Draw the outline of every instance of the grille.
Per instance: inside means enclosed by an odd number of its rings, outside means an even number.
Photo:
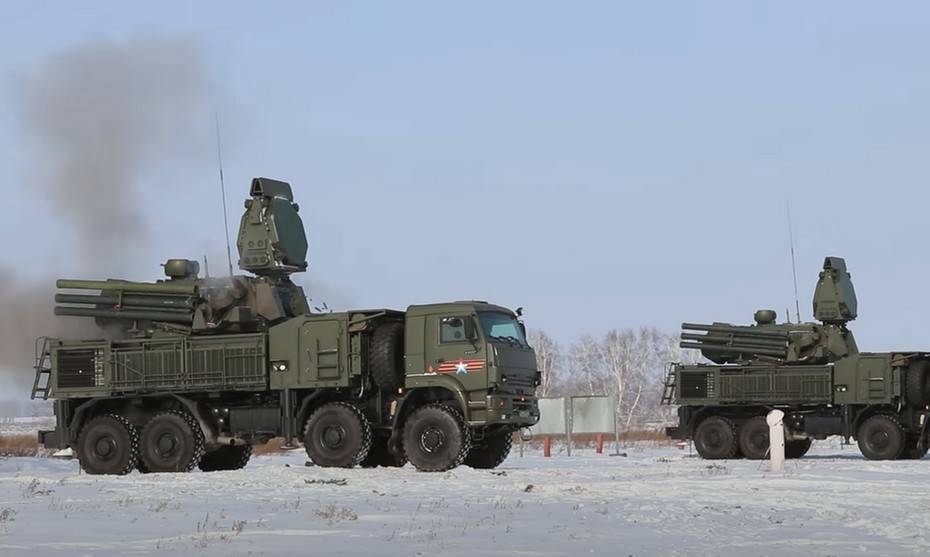
[[[505,385],[515,387],[531,388],[535,387],[535,375],[515,374],[505,374],[506,380]]]
[[[712,374],[707,372],[685,372],[681,374],[681,389],[680,398],[713,398],[714,390]]]
[[[62,388],[75,388],[94,387],[96,383],[97,367],[96,350],[92,349],[59,351],[57,355],[57,387]]]

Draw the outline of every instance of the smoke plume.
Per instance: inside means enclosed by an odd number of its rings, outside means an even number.
[[[122,43],[88,44],[51,57],[20,84],[21,118],[24,134],[37,148],[37,175],[47,184],[49,197],[72,226],[77,249],[83,261],[96,263],[90,269],[124,251],[127,245],[145,239],[147,227],[140,206],[140,188],[148,170],[187,154],[194,144],[192,137],[203,137],[204,133],[192,133],[206,106],[207,90],[201,58],[195,43],[188,40],[143,39]]]
[[[32,179],[44,185],[43,197],[53,205],[57,219],[52,223],[35,223],[35,227],[52,226],[62,249],[76,254],[86,278],[106,278],[102,273],[122,274],[132,271],[125,268],[126,252],[146,252],[147,229],[142,192],[157,169],[201,150],[194,137],[210,137],[202,131],[208,104],[207,84],[197,43],[186,39],[138,39],[125,42],[87,44],[53,55],[11,85],[25,143],[32,148]],[[51,312],[55,267],[49,267],[47,277],[26,279],[0,267],[0,277],[5,287],[0,297],[0,384],[12,383],[23,393],[32,381],[33,339],[40,335],[98,335],[91,319],[55,318]]]

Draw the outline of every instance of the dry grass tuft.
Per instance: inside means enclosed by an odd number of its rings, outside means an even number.
[[[14,434],[12,435],[0,435],[0,457],[12,457],[35,456],[44,455],[45,451],[39,447],[38,441],[36,435],[24,434]]]
[[[664,431],[642,430],[631,430],[620,433],[620,438],[621,444],[626,443],[666,444],[673,441],[665,435]],[[572,434],[572,440],[573,446],[580,448],[592,448],[596,446],[597,434]],[[542,448],[545,435],[536,435],[529,442],[529,446]],[[613,446],[614,438],[613,434],[603,434],[603,441],[606,446]],[[554,444],[564,444],[566,441],[565,435],[551,435]],[[519,438],[515,433],[514,442],[519,443]]]
[[[290,450],[283,447],[285,441],[283,437],[271,438],[268,443],[260,445],[253,446],[253,455],[282,454]]]
[[[642,430],[640,431],[629,431],[621,433],[620,438],[623,441],[668,441],[669,438],[664,431],[656,431]]]

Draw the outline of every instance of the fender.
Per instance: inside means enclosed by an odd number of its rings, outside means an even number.
[[[310,411],[314,403],[322,401],[328,398],[332,397],[333,393],[323,388],[323,390],[318,390],[303,398],[296,414],[296,429],[295,433],[298,438],[302,439],[304,434],[303,427],[306,421],[309,417]],[[288,415],[285,419],[292,419]]]
[[[444,375],[436,374],[430,375],[425,374],[421,375],[408,375],[406,381],[408,393],[431,388],[436,388],[451,392],[454,398],[458,403],[466,423],[471,421],[471,410],[468,403],[468,397],[461,383],[451,375]],[[482,400],[482,408],[484,404]]]
[[[438,385],[427,387],[419,387],[407,390],[399,401],[391,422],[391,433],[388,443],[389,450],[395,454],[402,454],[401,439],[405,419],[413,411],[419,403],[430,402],[442,399],[430,394],[438,392],[449,393],[459,406],[467,423],[470,413],[464,391],[460,387],[456,389],[454,387],[460,384],[455,380],[450,381],[437,381]],[[452,378],[440,376],[443,380]],[[453,388],[447,386],[452,384]]]
[[[201,413],[198,408],[196,402],[181,396],[172,394],[167,395],[175,399],[184,406],[197,421],[200,427],[204,437],[205,443],[209,444],[215,442],[216,438],[213,428],[208,425],[202,417]]]
[[[94,398],[96,399],[91,399],[79,405],[74,411],[70,422],[67,427],[68,429],[68,438],[69,444],[76,443],[80,431],[84,421],[84,414],[89,410],[105,399]]]
[[[207,443],[213,442],[216,436],[212,429],[204,420],[195,402],[179,395],[171,394],[137,397],[101,398],[94,398],[86,401],[75,409],[72,420],[68,427],[68,438],[71,443],[76,442],[85,419],[85,415],[101,403],[116,402],[125,405],[130,398],[157,399],[174,399],[190,412],[196,419]]]

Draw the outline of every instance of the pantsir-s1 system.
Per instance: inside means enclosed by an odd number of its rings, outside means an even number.
[[[85,471],[97,474],[125,474],[137,468],[144,472],[238,469],[247,464],[253,446],[277,436],[301,437],[311,460],[319,466],[399,466],[408,460],[420,471],[443,471],[461,464],[491,469],[507,458],[513,431],[537,423],[539,416],[535,390],[539,380],[534,352],[526,341],[524,325],[512,310],[477,300],[412,306],[403,311],[371,309],[332,313],[311,313],[303,290],[291,281],[291,274],[307,270],[307,239],[289,183],[263,178],[253,179],[238,233],[239,266],[247,275],[200,279],[198,262],[178,258],[165,263],[166,279],[151,284],[118,280],[58,280],[56,315],[93,318],[108,336],[97,340],[39,339],[33,397],[55,398],[56,429],[40,433],[40,441],[48,447],[72,448]]]
[[[703,356],[714,364],[672,365],[663,402],[678,404],[679,425],[667,431],[673,438],[692,439],[700,456],[710,459],[744,457],[754,459],[764,458],[770,445],[765,415],[774,408],[785,411],[786,456],[797,459],[807,452],[813,440],[836,435],[856,439],[863,455],[870,459],[917,459],[928,453],[927,429],[930,398],[930,354],[918,350],[881,353],[860,352],[847,325],[857,317],[857,299],[844,259],[827,257],[813,296],[813,313],[818,322],[776,324],[776,312],[767,309],[755,312],[756,325],[744,326],[723,323],[682,325],[681,347],[700,350]]]

